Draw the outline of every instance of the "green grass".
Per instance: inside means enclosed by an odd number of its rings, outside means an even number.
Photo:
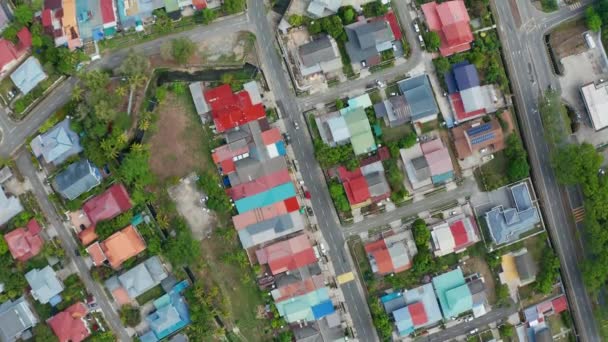
[[[482,165],[476,172],[476,178],[481,188],[487,191],[494,190],[508,184],[508,179],[506,173],[506,158],[502,150],[494,153],[494,159]]]
[[[383,120],[381,120],[382,136],[384,141],[387,142],[398,141],[412,132],[413,132],[412,126],[408,124],[395,127],[390,127],[386,126]]]
[[[160,297],[165,294],[165,292],[160,284],[145,292],[136,298],[137,302],[141,305],[148,302],[156,299]]]

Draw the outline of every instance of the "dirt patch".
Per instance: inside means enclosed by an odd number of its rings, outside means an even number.
[[[205,169],[209,163],[208,154],[204,144],[207,140],[206,132],[198,118],[188,94],[177,95],[169,92],[165,100],[157,109],[158,117],[156,131],[150,140],[151,151],[150,166],[155,175],[162,181],[169,179],[175,179],[184,177],[193,171],[199,171]]]
[[[487,298],[489,303],[492,304],[496,302],[495,287],[495,280],[494,276],[484,259],[479,257],[470,257],[462,267],[463,273],[466,274],[479,273],[483,278],[485,283],[486,291]]]
[[[216,225],[217,220],[214,213],[207,210],[204,204],[201,200],[204,196],[202,192],[198,190],[196,183],[196,174],[192,174],[188,177],[183,179],[176,185],[168,189],[169,195],[176,204],[178,212],[185,218],[189,225],[195,238],[200,241],[206,237],[209,237],[213,229]]]
[[[565,57],[581,53],[587,50],[587,48],[583,33],[587,31],[584,19],[581,19],[568,22],[555,29],[550,35],[549,42],[559,61],[560,60]]]

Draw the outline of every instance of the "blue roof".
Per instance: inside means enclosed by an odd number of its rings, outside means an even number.
[[[10,76],[11,79],[15,85],[24,95],[27,94],[37,86],[41,82],[47,78],[47,76],[42,67],[39,61],[35,57],[31,56],[24,61]]]
[[[296,194],[295,188],[292,182],[288,182],[268,190],[249,197],[247,197],[234,202],[239,213],[242,213],[269,205],[295,196]]]
[[[71,201],[100,184],[102,176],[98,168],[85,159],[81,160],[69,165],[66,169],[57,175],[53,181],[54,188],[64,197]]]
[[[317,305],[313,306],[312,309],[313,315],[316,320],[317,320],[330,314],[334,312],[335,310],[334,306],[331,300],[326,300]]]
[[[383,304],[387,313],[393,315],[398,331],[401,336],[409,335],[416,329],[431,326],[442,320],[442,315],[437,298],[433,289],[433,285],[429,283],[416,288],[401,292],[394,292],[381,297],[381,301]],[[409,311],[408,306],[417,303],[422,303],[428,320],[425,323],[415,326],[413,322]]]
[[[492,124],[490,123],[485,123],[478,126],[472,127],[470,128],[466,131],[469,136],[473,136],[487,131],[491,129],[492,128]]]
[[[459,91],[461,91],[475,87],[480,85],[479,76],[477,70],[474,65],[465,62],[455,65],[452,69],[454,76],[455,81],[457,85]]]
[[[78,136],[70,127],[70,119],[65,119],[56,125],[47,132],[36,137],[31,141],[30,145],[36,157],[43,157],[46,163],[51,163],[57,166],[71,156],[80,153],[82,150]]]
[[[410,313],[407,307],[404,307],[400,309],[393,312],[393,314],[400,337],[401,336],[406,336],[414,332],[414,324]]]
[[[145,318],[152,330],[139,337],[142,342],[154,342],[159,341],[185,327],[190,323],[190,317],[187,305],[184,298],[180,295],[184,288],[184,282],[180,282],[168,293],[155,300],[154,303],[155,311]]]
[[[285,146],[284,141],[280,140],[282,141],[278,141],[275,145],[279,154],[279,155],[283,156],[286,155],[286,150]]]
[[[453,171],[449,171],[438,175],[435,175],[431,176],[431,177],[433,184],[442,184],[454,178],[454,174]]]
[[[430,82],[427,75],[426,74],[400,81],[398,83],[399,88],[406,100],[407,105],[410,108],[412,120],[415,121],[429,116],[436,115],[439,111]]]

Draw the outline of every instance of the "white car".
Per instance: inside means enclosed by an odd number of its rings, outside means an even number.
[[[321,243],[319,244],[321,252],[321,253],[325,255],[327,251],[323,243]]]
[[[419,27],[417,23],[413,23],[415,24],[413,25],[416,33],[419,33],[420,31]]]

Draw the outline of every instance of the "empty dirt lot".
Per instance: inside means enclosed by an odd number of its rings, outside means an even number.
[[[587,31],[584,19],[580,19],[578,20],[570,21],[560,26],[550,34],[549,42],[559,60],[565,57],[581,53],[587,50],[587,48],[583,33]]]

